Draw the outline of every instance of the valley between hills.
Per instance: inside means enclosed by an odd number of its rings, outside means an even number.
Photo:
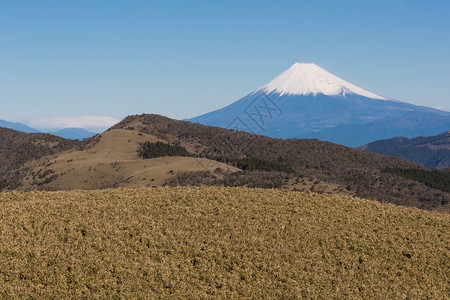
[[[84,141],[71,141],[45,134],[26,134],[4,129],[3,135],[15,140],[14,146],[4,138],[2,148],[3,171],[0,181],[4,190],[60,190],[150,187],[189,185],[274,188],[353,196],[407,206],[414,206],[422,209],[448,212],[450,195],[446,190],[447,185],[408,178],[388,170],[418,170],[426,173],[428,169],[400,158],[389,157],[317,140],[276,139],[242,132],[175,120],[160,116],[143,114],[128,117],[105,132]],[[139,149],[146,143],[183,149],[180,155],[162,155],[146,159],[139,155]],[[449,173],[439,171],[445,182]]]

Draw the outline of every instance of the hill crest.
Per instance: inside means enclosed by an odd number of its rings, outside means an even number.
[[[450,210],[450,194],[421,182],[408,179],[383,171],[389,168],[427,170],[419,165],[399,158],[389,157],[317,140],[276,139],[244,132],[179,121],[160,116],[140,115],[130,116],[100,135],[82,142],[70,141],[70,147],[59,151],[51,151],[47,155],[30,159],[14,168],[18,170],[14,182],[18,186],[10,185],[5,188],[32,189],[90,189],[114,187],[129,187],[171,185],[212,185],[275,188],[356,196],[380,201],[432,210],[446,211]],[[147,160],[139,157],[138,153],[145,142],[172,145],[184,150],[176,153],[187,156],[165,156],[163,151],[161,157],[151,155]],[[11,151],[3,157],[4,161],[13,159],[18,151]],[[28,142],[17,147],[28,147]]]

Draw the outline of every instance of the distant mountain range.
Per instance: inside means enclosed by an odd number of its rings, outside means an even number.
[[[51,134],[68,139],[72,139],[73,140],[77,139],[80,140],[92,137],[92,136],[96,135],[96,133],[90,132],[84,129],[80,128],[65,128],[54,132],[48,132]]]
[[[268,83],[260,88],[228,106],[188,120],[190,122],[247,132],[277,138],[319,139],[352,147],[358,147],[379,140],[402,136],[409,138],[436,135],[450,129],[450,112],[411,104],[387,98],[368,91],[354,85],[330,73],[313,63],[295,63],[291,67]],[[49,133],[69,139],[82,139],[90,137],[96,134],[83,129],[75,128],[67,128]],[[0,126],[28,133],[39,131],[22,124],[0,121]]]
[[[404,137],[396,137],[391,139],[376,141],[361,147],[359,149],[386,155],[401,157],[420,164],[427,167],[441,169],[446,168],[450,168],[450,130],[439,135],[433,136],[424,136],[411,139]]]
[[[450,113],[436,109],[415,105],[386,98],[365,90],[345,81],[314,64],[296,63],[269,83],[237,101],[223,108],[188,120],[195,123],[245,131],[277,138],[311,138],[329,141],[353,147],[360,146],[379,139],[384,139],[399,136],[413,137],[423,135],[433,135],[438,134],[450,128]]]
[[[4,120],[0,120],[0,127],[7,128],[19,131],[26,133],[39,133],[40,131],[36,129],[30,127],[20,123],[9,122]]]
[[[56,131],[47,131],[43,132],[20,123],[9,122],[4,120],[0,120],[0,127],[11,129],[19,131],[26,133],[47,133],[64,138],[73,140],[78,139],[80,140],[94,136],[97,133],[90,132],[84,129],[80,128],[66,128]]]

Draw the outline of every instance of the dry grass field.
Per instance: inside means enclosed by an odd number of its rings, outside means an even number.
[[[29,170],[21,188],[23,190],[45,189],[52,190],[87,189],[100,189],[114,187],[127,187],[131,188],[162,185],[168,178],[172,178],[180,171],[194,172],[199,171],[212,171],[219,167],[226,171],[237,172],[241,170],[232,166],[202,158],[186,157],[161,157],[144,160],[138,157],[137,149],[140,143],[147,141],[159,141],[156,137],[143,133],[121,129],[116,129],[105,132],[101,135],[98,142],[93,147],[86,150],[72,150],[57,155],[45,157],[39,160],[30,162],[26,166]],[[54,176],[53,180],[46,180]]]
[[[207,187],[119,189],[88,191],[32,192],[0,193],[0,298],[52,299],[77,298],[146,299],[151,298],[302,298],[343,299],[446,299],[450,293],[450,215],[442,214],[348,197],[265,189]]]

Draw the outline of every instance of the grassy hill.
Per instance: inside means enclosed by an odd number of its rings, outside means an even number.
[[[80,189],[96,189],[118,187],[137,187],[162,185],[167,179],[173,178],[178,171],[191,172],[204,171],[203,166],[209,165],[209,160],[189,157],[160,157],[152,159],[143,159],[139,157],[138,152],[139,145],[147,141],[159,141],[153,136],[133,131],[120,129],[107,131],[90,142],[86,148],[68,151],[55,155],[47,156],[39,160],[31,162],[25,165],[27,171],[22,182],[21,189],[29,190],[37,188],[55,190]],[[237,168],[221,163],[217,166],[229,172],[240,171]],[[210,172],[215,169],[205,169]]]
[[[248,159],[265,162],[260,165],[260,169],[247,170],[227,176],[213,174],[209,171],[193,174],[180,173],[174,182],[169,179],[166,183],[170,185],[196,185],[200,184],[233,186],[270,187],[286,188],[304,191],[327,192],[351,195],[401,205],[415,206],[420,208],[446,211],[450,211],[450,194],[427,186],[422,182],[385,172],[388,168],[407,169],[426,169],[420,165],[398,158],[384,156],[331,143],[314,140],[298,139],[282,140],[231,130],[179,121],[156,115],[144,115],[128,116],[112,129],[124,129],[150,135],[168,143],[180,145],[195,155],[239,167],[239,162]],[[263,167],[274,164],[278,167],[269,171]],[[278,171],[282,165],[286,171]],[[291,170],[295,172],[285,172]]]
[[[155,115],[138,115],[128,117],[104,133],[81,142],[71,141],[46,135],[52,142],[38,140],[32,135],[21,136],[18,146],[10,148],[1,159],[6,162],[8,167],[0,172],[0,179],[6,177],[0,189],[46,190],[95,189],[122,187],[205,185],[212,186],[239,186],[288,189],[292,190],[349,195],[407,206],[414,206],[429,210],[450,211],[450,193],[412,177],[401,176],[401,172],[384,172],[388,169],[407,170],[411,169],[428,170],[422,166],[399,158],[389,157],[316,140],[284,140],[175,120]],[[28,149],[25,156],[20,154],[22,148]],[[18,164],[9,163],[18,160]]]
[[[449,273],[450,215],[348,197],[270,189],[203,187],[120,189],[89,191],[33,192],[0,193],[0,298],[181,298],[328,298],[444,299],[450,294]]]

